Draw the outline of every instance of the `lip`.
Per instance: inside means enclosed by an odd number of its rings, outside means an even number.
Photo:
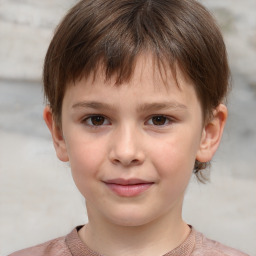
[[[134,197],[139,195],[150,188],[154,183],[155,182],[151,182],[139,179],[114,179],[105,181],[104,182],[109,189],[113,192],[119,196],[126,197]]]

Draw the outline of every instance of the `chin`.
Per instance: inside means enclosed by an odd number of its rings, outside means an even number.
[[[134,219],[134,218],[131,219],[127,218],[129,219],[115,220],[113,224],[120,226],[127,227],[136,227],[143,226],[149,223],[147,221],[143,220]]]
[[[147,216],[147,214],[143,213],[140,214],[138,211],[126,211],[126,213],[122,212],[121,212],[118,214],[117,212],[109,218],[110,222],[111,222],[116,225],[127,227],[136,227],[145,225],[155,220],[153,216]]]

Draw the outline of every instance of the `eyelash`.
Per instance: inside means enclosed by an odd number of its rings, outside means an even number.
[[[107,118],[103,115],[92,115],[88,116],[82,120],[82,123],[84,123],[89,126],[95,128],[103,126],[103,125],[107,125],[111,124],[109,120],[108,122],[108,118]],[[102,119],[97,121],[103,121],[103,123],[98,125],[93,124],[92,119],[93,118],[100,118]],[[106,124],[105,122],[107,121],[108,123]]]
[[[150,124],[150,125],[155,126],[159,126],[161,127],[166,126],[173,122],[174,121],[173,118],[163,115],[154,115],[150,117],[146,123],[149,123],[150,122]],[[159,119],[160,118],[165,120],[157,120],[160,121],[164,121],[164,123],[162,124],[157,125],[153,123],[153,120],[155,117],[155,122],[157,117]],[[151,123],[150,121],[151,120],[152,120]]]
[[[82,120],[82,123],[84,123],[88,126],[94,128],[98,128],[102,126],[109,125],[111,125],[111,123],[108,118],[103,115],[99,115],[92,115],[88,116]],[[174,122],[173,118],[169,117],[165,115],[152,115],[145,123],[145,124],[149,124],[150,126],[163,127],[169,125]],[[97,125],[98,124],[93,124],[93,122],[92,118],[98,118],[98,120],[94,120],[94,121],[98,121],[101,122]],[[154,117],[156,121],[164,122],[164,123],[157,125],[158,124],[154,124]],[[156,119],[157,117],[158,119],[157,121]],[[162,119],[159,120],[159,118],[160,118]]]

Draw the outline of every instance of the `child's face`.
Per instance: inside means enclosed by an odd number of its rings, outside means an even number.
[[[165,216],[180,216],[184,193],[190,179],[196,157],[201,158],[207,132],[203,124],[202,112],[199,100],[192,85],[178,72],[179,87],[178,88],[172,75],[168,74],[168,86],[163,82],[156,68],[153,73],[152,62],[141,57],[138,61],[134,75],[131,81],[118,87],[114,86],[112,82],[105,83],[103,75],[98,73],[94,82],[90,79],[83,79],[67,89],[63,102],[62,115],[62,125],[63,137],[58,132],[54,135],[57,154],[61,160],[70,162],[74,180],[78,188],[85,198],[89,216],[121,225],[140,225],[148,223]]]

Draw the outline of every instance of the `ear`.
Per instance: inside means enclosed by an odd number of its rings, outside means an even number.
[[[49,129],[51,133],[56,153],[58,157],[61,161],[65,162],[69,161],[68,155],[67,153],[66,144],[61,130],[57,125],[54,120],[52,112],[49,106],[46,106],[43,112],[43,117],[45,121],[45,122]]]
[[[202,135],[199,148],[195,159],[201,162],[209,162],[212,158],[216,151],[220,143],[224,128],[227,119],[228,113],[226,106],[222,104],[220,104],[213,112],[213,116],[211,120],[205,124],[204,129],[203,127]]]

